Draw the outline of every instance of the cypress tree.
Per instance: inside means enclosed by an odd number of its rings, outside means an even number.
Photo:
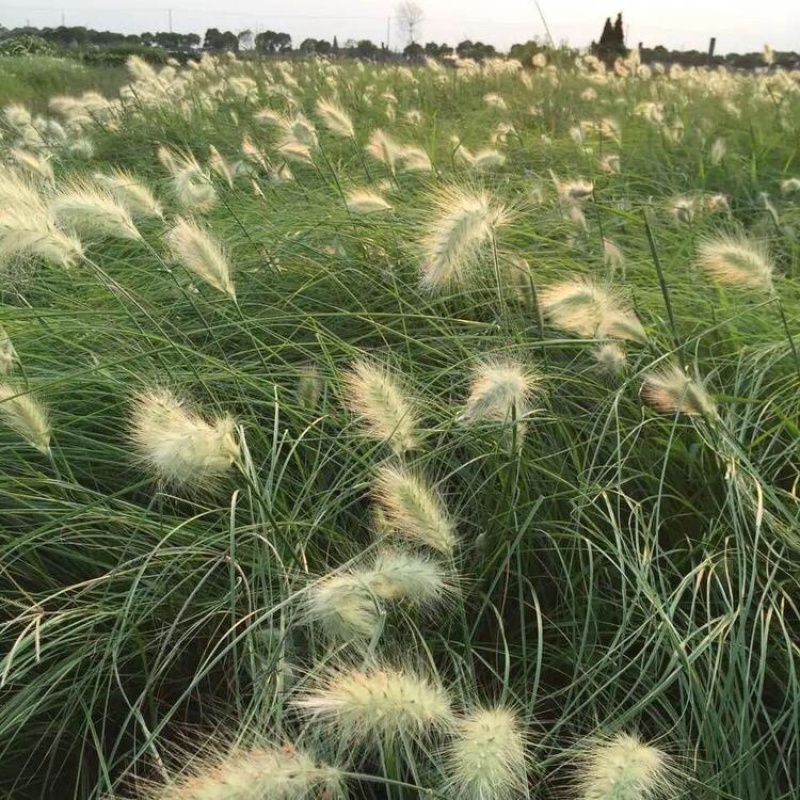
[[[622,16],[622,13],[619,13],[613,27],[612,37],[609,43],[613,43],[618,48],[625,50],[624,32]]]

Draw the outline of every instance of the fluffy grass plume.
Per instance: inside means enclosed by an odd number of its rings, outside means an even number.
[[[628,309],[615,291],[599,285],[589,278],[580,276],[551,286],[539,292],[539,301],[543,312],[554,327],[587,337],[608,337],[643,342],[647,339],[646,333],[634,313]]]
[[[346,197],[346,204],[349,211],[355,214],[370,214],[378,212],[391,210],[392,206],[379,194],[365,189],[355,189],[348,193]]]
[[[316,110],[318,115],[327,129],[332,133],[343,138],[355,138],[355,133],[352,120],[345,110],[337,103],[332,100],[321,98],[316,102]]]
[[[774,266],[771,261],[766,245],[749,240],[742,236],[731,235],[706,240],[699,245],[696,264],[707,273],[712,280],[722,284],[744,287],[769,293],[773,291],[773,280]]]
[[[526,749],[526,737],[518,718],[511,710],[501,707],[476,710],[457,720],[454,734],[445,749],[445,769],[447,776],[447,794],[463,800],[507,800],[524,794],[526,788],[529,759]]]
[[[234,420],[227,415],[210,422],[187,408],[185,403],[166,389],[155,389],[140,393],[134,398],[130,421],[129,435],[139,460],[162,482],[169,486],[205,488],[227,473],[239,456],[239,445],[236,437]]]
[[[209,145],[208,167],[210,171],[220,177],[232,188],[234,184],[234,169],[222,155],[214,145]]]
[[[372,591],[364,576],[357,572],[331,575],[319,581],[310,588],[305,598],[305,616],[311,622],[319,625],[328,637],[339,640],[372,639],[380,629],[383,612],[379,598]]]
[[[473,170],[479,172],[503,166],[507,157],[502,153],[494,149],[488,148],[478,151],[473,155],[470,163]]]
[[[55,179],[53,169],[49,160],[45,157],[20,149],[12,149],[9,154],[19,166],[27,172],[32,177],[49,184],[53,184]]]
[[[427,556],[396,549],[386,549],[377,554],[371,567],[364,573],[363,578],[375,595],[386,601],[402,600],[414,605],[425,606],[434,604],[445,598],[454,591],[454,585],[438,561]]]
[[[193,760],[190,770],[167,785],[149,785],[144,792],[145,800],[262,800],[301,800],[311,796],[314,791],[322,792],[319,796],[330,798],[343,796],[344,774],[338,768],[317,764],[309,754],[289,744],[281,746],[269,743],[252,748],[234,747],[225,752],[208,752]]]
[[[0,419],[28,443],[41,452],[47,454],[50,450],[51,429],[47,410],[41,403],[22,391],[8,384],[0,384]]]
[[[232,268],[220,244],[205,231],[194,223],[179,217],[177,223],[166,235],[166,241],[173,259],[217,290],[235,299],[235,290],[232,277]]]
[[[374,129],[371,134],[365,149],[367,153],[377,160],[383,163],[394,173],[396,169],[396,162],[401,153],[402,148],[393,138],[380,129]]]
[[[420,440],[418,419],[413,400],[400,381],[385,367],[366,360],[357,360],[344,377],[347,405],[353,413],[359,416],[366,433],[373,438],[389,443],[395,452],[400,453],[417,448]]]
[[[650,800],[657,797],[672,798],[676,796],[678,788],[674,770],[667,756],[655,747],[645,744],[635,735],[621,733],[606,741],[594,742],[581,756],[577,783],[579,800]]]
[[[454,525],[439,494],[424,482],[421,476],[403,466],[385,465],[379,471],[375,488],[375,495],[386,522],[390,529],[411,542],[425,545],[445,554],[452,554],[457,542]]]
[[[439,289],[455,283],[463,284],[468,276],[470,269],[476,264],[481,247],[492,240],[498,228],[510,221],[511,216],[508,208],[497,201],[486,191],[451,186],[439,192],[432,210],[432,220],[427,226],[421,243],[423,256],[421,269],[422,273],[421,282],[424,288]]]
[[[82,235],[94,234],[133,240],[140,240],[141,236],[132,219],[129,210],[111,192],[84,182],[78,182],[57,193],[50,202],[49,211],[56,223],[61,227],[73,230]]]
[[[448,727],[452,721],[451,700],[446,690],[439,681],[405,668],[383,667],[369,667],[363,670],[356,669],[335,671],[321,680],[318,686],[305,692],[294,701],[294,705],[305,715],[328,726],[338,733],[341,740],[360,742],[377,741],[387,745],[398,739],[424,739],[434,730]]]
[[[400,148],[397,159],[401,164],[404,171],[411,172],[432,172],[433,166],[430,157],[422,148],[412,145],[405,145]]]
[[[117,201],[123,204],[134,217],[144,217],[163,218],[163,209],[149,188],[141,181],[125,170],[119,169],[113,169],[109,174],[95,173],[94,178],[100,185],[113,194]]]
[[[532,395],[541,387],[541,379],[534,370],[512,360],[489,359],[479,364],[473,370],[473,377],[470,387],[470,393],[460,419],[465,422],[493,421],[504,422],[525,417],[530,411],[529,403]]]
[[[679,413],[695,416],[701,416],[714,419],[718,417],[715,401],[702,383],[688,376],[680,367],[673,365],[664,368],[647,376],[643,384],[641,393],[646,403],[660,413],[669,414]]]
[[[17,355],[10,336],[0,324],[0,375],[8,374],[12,370],[17,359]]]
[[[34,187],[11,171],[0,170],[0,266],[22,256],[35,256],[62,267],[69,267],[83,255],[82,243],[75,236],[61,231],[53,224],[44,199]]]

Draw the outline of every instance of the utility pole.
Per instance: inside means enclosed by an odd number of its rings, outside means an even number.
[[[387,52],[390,52],[390,34],[391,20],[391,16],[388,16],[387,20],[386,46]]]
[[[173,31],[173,25],[172,8],[168,9],[168,20],[169,32],[172,33]]]
[[[61,26],[64,27],[65,27],[65,13],[63,9],[62,8],[61,15]]]
[[[708,64],[710,67],[713,63],[713,60],[716,43],[716,37],[711,37],[710,39],[708,53]]]

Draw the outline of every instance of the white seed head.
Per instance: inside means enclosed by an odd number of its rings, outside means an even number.
[[[439,681],[403,668],[375,667],[364,670],[347,670],[337,671],[321,681],[317,688],[307,691],[293,703],[302,713],[329,726],[346,741],[363,742],[377,741],[383,744],[390,744],[400,737],[416,740],[425,740],[434,730],[446,728],[452,721],[451,701],[446,690]]]
[[[316,105],[316,110],[323,123],[331,133],[344,138],[354,138],[355,134],[353,123],[351,118],[343,108],[337,103],[332,100],[319,98]]]
[[[424,482],[421,476],[403,466],[385,465],[379,471],[375,489],[375,495],[387,525],[396,533],[411,542],[422,544],[448,555],[452,553],[457,543],[454,525],[439,494]]]
[[[195,224],[183,218],[178,218],[176,225],[165,236],[172,258],[214,288],[234,298],[235,290],[232,277],[232,269],[220,244],[204,230]]]
[[[56,193],[50,202],[49,211],[56,224],[81,234],[95,234],[133,240],[141,240],[141,235],[138,231],[127,208],[110,192],[86,182],[76,182],[69,187]]]
[[[12,370],[17,359],[17,355],[11,339],[5,329],[0,324],[0,375],[4,375],[8,373]]]
[[[432,605],[444,599],[454,591],[454,586],[439,562],[431,557],[397,549],[386,549],[377,554],[371,566],[361,574],[364,581],[375,595],[387,602],[401,600],[413,605],[426,606]]]
[[[371,134],[366,149],[367,153],[377,160],[385,164],[393,174],[395,171],[395,165],[402,148],[393,138],[380,129],[374,129]]]
[[[210,422],[187,408],[185,403],[166,389],[156,389],[141,393],[134,398],[130,422],[130,438],[139,460],[167,485],[203,488],[225,475],[239,457],[239,444],[236,437],[234,420],[228,416],[215,419]]]
[[[527,773],[530,759],[527,753],[525,733],[516,715],[506,707],[476,710],[457,720],[453,737],[445,749],[445,769],[447,776],[447,793],[462,800],[509,800],[524,793],[527,783]]]
[[[47,410],[43,404],[26,393],[8,384],[0,384],[0,419],[28,443],[41,452],[46,454],[50,452],[51,429]]]
[[[619,344],[615,342],[609,342],[600,346],[594,353],[595,360],[600,371],[605,375],[609,377],[617,377],[623,373],[627,364],[627,356],[624,348]]]
[[[506,156],[502,153],[494,149],[486,148],[475,153],[471,160],[471,169],[478,172],[490,170],[499,167],[503,166],[506,160]]]
[[[541,379],[535,370],[510,359],[501,360],[492,358],[479,364],[473,370],[473,377],[470,387],[470,393],[460,419],[465,422],[470,423],[485,421],[508,422],[525,418],[530,412],[530,400],[533,394],[541,388]]]
[[[362,575],[356,572],[332,575],[317,582],[310,588],[306,597],[305,612],[309,621],[318,624],[329,638],[339,640],[372,639],[380,629],[383,614],[383,610],[379,599]]]
[[[376,439],[388,442],[397,454],[419,447],[419,424],[414,401],[398,378],[383,366],[359,359],[344,376],[347,403],[351,411],[360,417],[366,433]]]
[[[226,752],[211,752],[194,759],[189,770],[167,785],[151,785],[145,789],[145,800],[260,800],[265,797],[271,800],[303,800],[317,792],[322,792],[319,796],[332,798],[342,796],[344,786],[344,773],[337,768],[319,764],[307,753],[289,744],[282,746],[270,743],[249,748],[233,747]]]
[[[379,194],[366,189],[355,189],[347,194],[346,199],[346,204],[349,211],[354,214],[372,214],[378,212],[391,210],[392,206]]]
[[[641,392],[645,402],[659,412],[666,414],[674,414],[678,413],[715,419],[719,417],[714,399],[701,382],[690,377],[679,366],[668,366],[648,375],[643,384]]]
[[[113,194],[117,201],[123,204],[134,217],[146,217],[163,218],[163,210],[151,191],[147,186],[128,172],[121,169],[113,169],[109,174],[95,173],[94,178],[102,187]]]
[[[432,211],[432,220],[426,227],[422,243],[422,285],[429,289],[440,289],[452,284],[463,284],[478,261],[482,248],[494,238],[498,229],[510,221],[511,215],[507,207],[501,204],[485,191],[471,190],[455,186],[441,191],[435,199]]]
[[[642,743],[636,735],[619,734],[608,740],[596,742],[582,755],[578,780],[579,796],[581,800],[650,800],[657,797],[672,798],[676,790],[674,771],[667,756],[655,747]]]
[[[709,239],[702,242],[698,249],[697,264],[703,270],[714,280],[720,283],[758,290],[768,293],[772,291],[774,267],[770,259],[767,247],[762,243],[749,240],[742,236],[724,236],[716,239]]]
[[[555,327],[586,337],[611,337],[643,342],[647,340],[646,334],[635,314],[627,308],[620,296],[609,287],[603,287],[586,277],[577,277],[552,286],[540,292],[539,301],[543,312]]]

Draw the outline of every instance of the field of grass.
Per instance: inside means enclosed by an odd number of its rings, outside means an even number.
[[[612,72],[588,57],[567,68],[502,60],[404,68],[320,61],[252,63],[206,56],[200,64],[154,71],[135,59],[120,94],[2,95],[0,210],[0,794],[9,798],[149,798],[153,800],[299,800],[304,797],[631,800],[790,800],[800,795],[800,533],[798,509],[800,478],[800,75],[661,70],[621,61]]]
[[[25,104],[37,113],[46,111],[49,97],[60,94],[93,91],[104,93],[116,93],[126,81],[125,71],[117,67],[86,66],[73,59],[43,56],[0,56],[0,104],[20,102]]]

